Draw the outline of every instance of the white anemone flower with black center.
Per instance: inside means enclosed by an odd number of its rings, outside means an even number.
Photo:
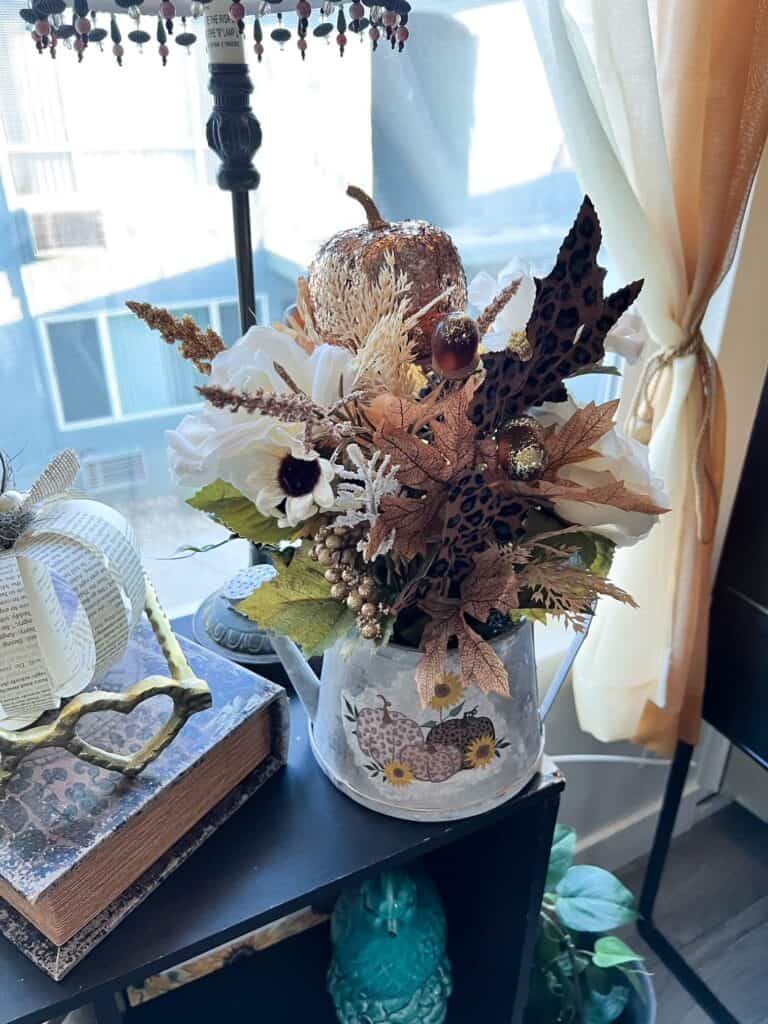
[[[318,509],[328,509],[334,504],[334,494],[331,484],[335,472],[332,463],[311,450],[307,450],[301,441],[285,451],[276,448],[269,452],[263,452],[248,474],[248,485],[258,509],[263,515],[276,517],[280,527],[294,527],[314,515]]]
[[[177,484],[198,489],[217,480],[225,480],[253,502],[262,514],[277,517],[281,526],[295,526],[333,503],[333,465],[316,451],[304,445],[304,423],[285,423],[265,414],[215,408],[207,403],[202,412],[186,416],[178,428],[166,434],[171,472]],[[321,405],[330,406],[350,390],[352,353],[341,347],[323,344],[309,355],[286,335],[269,327],[253,327],[239,342],[213,359],[210,383],[216,387],[248,393],[258,388],[277,393],[291,393],[291,389],[274,366],[278,363],[302,392]]]

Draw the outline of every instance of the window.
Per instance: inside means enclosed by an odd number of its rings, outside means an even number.
[[[201,545],[219,538],[211,524],[185,507],[169,481],[163,436],[196,401],[196,373],[123,309],[128,298],[192,312],[201,324],[211,324],[230,345],[240,336],[229,197],[214,185],[218,161],[207,148],[204,127],[210,111],[205,48],[200,41],[188,57],[175,46],[164,69],[151,45],[142,56],[128,43],[122,69],[94,46],[80,65],[63,47],[56,60],[36,55],[15,8],[5,5],[0,14],[0,448],[16,453],[17,484],[26,487],[54,451],[72,445],[88,467],[84,484],[129,514],[145,543],[148,566],[171,613],[187,610],[248,559],[231,545],[187,563],[162,561],[181,543]],[[581,200],[525,9],[519,0],[485,4],[464,0],[415,0],[410,18],[411,38],[402,56],[381,45],[373,58],[366,40],[351,40],[342,61],[335,48],[313,39],[303,62],[293,46],[268,46],[262,63],[251,67],[254,109],[264,137],[255,159],[262,181],[251,202],[259,322],[278,318],[295,297],[295,281],[322,242],[338,229],[361,223],[362,211],[343,194],[348,182],[373,191],[384,217],[429,219],[452,233],[470,276],[482,269],[496,274],[513,257],[546,272]],[[610,376],[580,379],[578,396],[601,398],[614,383]],[[202,24],[189,25],[202,41]]]
[[[58,394],[61,417],[64,423],[72,423],[109,417],[113,412],[99,332],[98,322],[94,319],[74,319],[67,321],[49,323],[47,327],[53,374]]]
[[[191,364],[181,359],[174,347],[162,343],[146,325],[127,311],[56,320],[52,318],[42,321],[54,404],[61,429],[82,428],[141,417],[165,415],[196,406],[199,402],[194,388],[205,380]],[[230,344],[240,336],[238,305],[234,300],[221,300],[207,304],[181,308],[168,306],[177,317],[188,315],[203,329],[213,327]],[[266,296],[259,296],[259,310],[265,323],[267,305]]]
[[[66,153],[48,153],[44,154],[26,153],[12,153],[10,157],[10,165],[12,180],[17,193],[21,196],[27,196],[39,194],[62,193],[72,192],[74,188],[74,178],[71,155]]]
[[[59,250],[99,247],[104,247],[105,241],[102,215],[100,211],[68,211],[34,213],[31,218],[31,227],[36,255],[49,255]]]

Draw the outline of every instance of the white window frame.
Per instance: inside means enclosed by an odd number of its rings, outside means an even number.
[[[123,423],[154,419],[198,410],[203,402],[193,402],[146,411],[129,413],[123,411],[108,322],[111,317],[132,315],[117,309],[104,309],[96,311],[73,312],[40,317],[36,320],[41,341],[49,388],[58,430],[64,432],[84,430]],[[49,325],[84,320],[95,321],[107,390],[112,411],[111,415],[69,422],[65,418],[62,398],[52,350]],[[208,307],[211,328],[219,334],[221,330],[220,307],[224,304],[238,304],[234,296],[220,296],[213,298],[173,302],[164,305],[170,312],[197,307]],[[260,293],[255,297],[258,323],[269,323],[269,302],[266,293]],[[158,344],[164,343],[158,338]]]

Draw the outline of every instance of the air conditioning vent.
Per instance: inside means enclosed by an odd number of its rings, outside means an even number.
[[[101,211],[61,211],[57,212],[36,213],[31,215],[31,225],[36,255],[49,255],[58,251],[79,248],[93,248],[104,247],[105,241],[103,218]]]
[[[94,493],[131,487],[145,483],[147,477],[144,456],[141,451],[120,454],[84,458],[81,463],[81,485],[88,493]]]

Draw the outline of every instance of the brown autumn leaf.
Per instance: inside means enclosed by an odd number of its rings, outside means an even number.
[[[434,695],[436,684],[442,679],[446,670],[448,643],[452,637],[463,631],[464,623],[461,613],[455,605],[441,613],[432,610],[433,617],[424,629],[422,641],[423,654],[417,666],[415,674],[417,688],[423,707],[427,706]]]
[[[520,588],[515,560],[511,557],[506,557],[502,549],[495,546],[475,557],[475,564],[471,574],[462,585],[462,606],[465,613],[485,623],[493,608],[504,614],[519,607],[519,592]],[[527,556],[520,555],[520,562],[527,561]]]
[[[619,404],[618,399],[598,405],[592,402],[576,411],[562,427],[544,436],[544,445],[548,454],[548,463],[544,478],[552,480],[556,478],[558,470],[564,466],[594,458],[599,454],[591,447],[613,428],[615,414]]]
[[[651,515],[665,514],[669,509],[655,504],[651,499],[630,490],[623,481],[612,478],[608,483],[590,488],[582,487],[561,479],[552,482],[538,481],[529,488],[524,489],[522,493],[537,494],[550,500],[563,499],[611,506],[626,511],[634,511]],[[611,476],[606,472],[605,476]]]
[[[529,591],[531,605],[542,609],[551,614],[563,617],[578,633],[584,630],[599,598],[609,597],[632,607],[638,607],[630,595],[611,581],[590,570],[570,563],[568,549],[548,549],[544,546],[547,557],[532,561],[522,568],[520,574],[520,586]]]
[[[430,421],[433,433],[434,446],[450,463],[455,474],[475,462],[475,440],[476,430],[469,418],[469,412],[473,395],[478,385],[478,377],[470,377],[460,390],[451,393],[435,407]]]
[[[401,428],[394,428],[385,423],[374,435],[374,446],[384,454],[391,456],[392,464],[398,466],[397,479],[403,485],[420,489],[429,490],[436,484],[442,484],[451,477],[452,471],[451,465],[440,451],[434,446]]]
[[[491,646],[462,620],[463,628],[458,634],[459,652],[462,680],[465,686],[473,683],[484,693],[495,692],[509,697],[509,677],[504,665]]]
[[[372,527],[366,552],[366,559],[371,560],[383,542],[395,531],[394,548],[399,555],[408,561],[418,555],[426,555],[428,542],[434,530],[433,523],[440,506],[440,497],[438,493],[420,498],[413,498],[403,495],[387,495],[382,500],[379,514]]]
[[[365,408],[366,415],[371,424],[378,429],[383,427],[404,429],[413,432],[426,424],[434,413],[436,407],[442,396],[442,389],[437,388],[418,401],[394,395],[386,392],[375,397]]]

